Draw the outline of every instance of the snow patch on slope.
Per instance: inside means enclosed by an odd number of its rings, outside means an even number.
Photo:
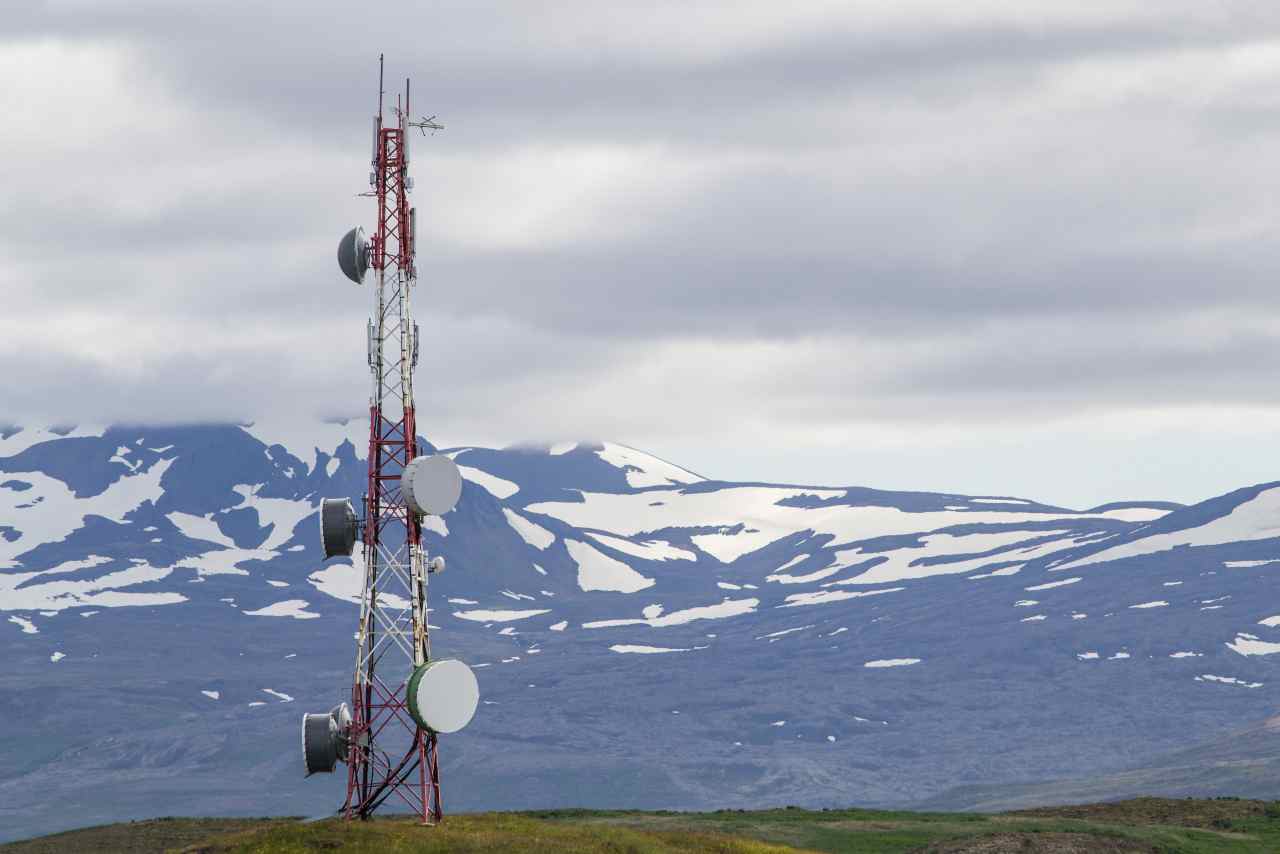
[[[213,512],[200,516],[176,511],[166,514],[166,518],[177,527],[184,536],[190,539],[209,542],[235,549],[236,544],[220,530],[217,522],[213,520]]]
[[[483,488],[496,498],[502,500],[510,497],[519,491],[519,485],[476,468],[458,465],[458,468],[463,478]]]
[[[258,495],[264,484],[240,484],[233,487],[234,491],[242,496],[242,501],[230,510],[249,508],[255,509],[261,527],[271,526],[271,530],[267,538],[258,549],[265,551],[273,551],[279,549],[287,541],[292,538],[297,525],[318,511],[307,499],[263,498]]]
[[[299,599],[294,599],[278,602],[255,611],[243,611],[244,614],[251,616],[278,617],[291,617],[297,619],[312,619],[320,617],[318,613],[307,611],[308,601]]]
[[[784,604],[777,607],[792,607],[823,604],[850,599],[865,597],[905,590],[905,587],[894,587],[867,591],[848,591],[826,590],[788,595]]]
[[[13,623],[19,626],[23,634],[35,634],[39,632],[38,628],[29,619],[14,615],[16,616],[10,616],[8,622]]]
[[[651,540],[638,543],[608,535],[589,531],[584,533],[601,544],[613,549],[639,558],[658,561],[677,560],[696,560],[697,556],[694,552],[677,547],[668,542],[660,540]]]
[[[1229,677],[1207,674],[1195,677],[1195,681],[1204,681],[1235,685],[1251,689],[1262,687],[1264,683],[1256,682],[1251,683],[1234,677]]]
[[[0,519],[18,529],[18,537],[12,541],[0,536],[0,569],[16,567],[15,557],[43,543],[60,541],[84,525],[85,518],[90,515],[98,515],[118,523],[126,522],[124,517],[148,501],[154,502],[164,494],[159,482],[174,460],[168,459],[155,462],[146,472],[122,477],[97,496],[77,498],[69,487],[61,481],[40,473],[22,473],[22,480],[32,487],[19,493],[10,489],[0,490]]]
[[[361,601],[365,576],[364,558],[361,550],[356,550],[348,562],[333,562],[312,573],[307,577],[307,581],[320,592],[339,600],[358,605]],[[404,597],[391,593],[379,591],[379,599],[395,608],[409,608],[409,603]]]
[[[1153,535],[1106,549],[1063,565],[1059,569],[1072,568],[1112,560],[1158,553],[1184,546],[1209,546],[1227,543],[1280,537],[1280,488],[1271,488],[1237,506],[1228,514],[1195,527],[1173,532]]]
[[[615,653],[650,654],[655,654],[681,652],[693,651],[696,649],[704,649],[707,647],[677,648],[672,648],[630,644],[614,644],[608,648]]]
[[[728,528],[716,533],[695,535],[690,538],[695,546],[723,563],[731,563],[746,554],[759,550],[779,538],[776,532],[749,528],[736,530]]]
[[[1069,531],[1029,531],[1024,529],[1004,532],[965,534],[937,533],[920,536],[922,547],[897,549],[889,552],[864,551],[862,547],[838,550],[835,554],[837,561],[848,561],[884,555],[887,559],[854,577],[834,582],[826,586],[838,585],[887,583],[950,574],[966,573],[993,564],[1012,561],[1022,563],[1065,547],[1061,539],[1051,539],[1056,535],[1068,535]],[[948,562],[923,563],[927,559],[978,554],[984,556]],[[1010,548],[1025,542],[1038,541],[1050,536],[1050,541],[1023,548]]]
[[[837,565],[798,576],[780,572],[768,575],[764,578],[766,582],[778,583],[787,585],[796,584],[810,583],[827,578],[847,568],[847,564],[837,564]]]
[[[695,483],[704,480],[702,477],[658,458],[626,446],[605,442],[601,450],[596,452],[597,456],[605,462],[625,471],[627,482],[633,488]]]
[[[626,564],[602,553],[588,544],[574,540],[565,540],[565,544],[570,556],[578,566],[577,582],[582,591],[606,591],[630,593],[645,589],[654,585],[654,580],[643,576]]]
[[[477,622],[507,622],[525,619],[551,612],[549,609],[511,610],[486,610],[477,610],[457,611],[452,614],[456,617],[465,620]]]
[[[1265,656],[1280,652],[1280,643],[1275,643],[1263,641],[1253,636],[1240,633],[1235,640],[1225,644],[1229,649],[1243,656]]]
[[[74,427],[69,433],[56,433],[47,428],[22,428],[6,438],[0,438],[0,458],[16,456],[29,448],[41,443],[68,438],[101,438],[105,433],[106,427],[86,425]]]
[[[699,619],[724,619],[755,611],[759,603],[758,599],[753,598],[742,600],[726,600],[714,605],[693,607],[649,618],[603,620],[584,623],[583,628],[605,628],[636,625],[647,625],[654,628],[682,625]]]
[[[1029,586],[1023,589],[1029,592],[1041,591],[1074,584],[1083,580],[1082,577],[1072,577],[1061,581],[1049,582],[1037,585]]]
[[[293,419],[259,421],[249,425],[241,425],[241,429],[268,447],[279,444],[303,463],[305,475],[319,468],[321,452],[334,457],[338,448],[346,441],[350,441],[359,457],[366,452],[369,439],[369,423],[366,419],[352,418],[345,423],[331,422],[309,422]]]
[[[515,512],[507,508],[503,508],[503,513],[511,526],[526,543],[540,550],[544,550],[554,543],[556,537],[551,532],[532,522]]]
[[[121,588],[159,581],[168,577],[174,570],[170,567],[154,567],[142,562],[122,570],[87,580],[54,580],[41,583],[29,583],[45,573],[18,573],[0,574],[0,611],[45,611],[56,612],[75,607],[90,605],[110,607],[175,604],[187,601],[186,597],[176,593],[146,592],[122,592]]]

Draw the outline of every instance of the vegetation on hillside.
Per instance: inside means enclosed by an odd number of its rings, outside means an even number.
[[[1280,851],[1280,803],[1226,798],[1208,800],[1143,798],[1116,803],[1028,810],[1002,814],[925,813],[869,810],[806,810],[791,808],[760,811],[727,810],[707,813],[565,810],[515,813],[484,813],[449,816],[441,826],[425,829],[404,816],[350,824],[336,819],[308,822],[293,819],[162,819],[92,828],[1,846],[0,854],[41,854],[54,851],[137,852],[181,851],[196,854],[338,852],[445,852],[521,854],[527,852],[614,852],[630,854],[776,854],[795,851],[954,854],[1002,854],[1006,852],[1053,854],[1248,854]]]

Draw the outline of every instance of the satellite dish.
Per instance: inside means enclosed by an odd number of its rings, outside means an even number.
[[[479,701],[478,683],[472,670],[461,661],[454,659],[443,659],[429,662],[417,668],[411,677],[408,686],[409,709],[412,717],[421,727],[439,733],[453,733],[465,727],[473,717]]]
[[[302,744],[306,777],[316,773],[332,773],[339,760],[346,762],[348,747],[348,737],[352,719],[347,706],[344,702],[326,714],[304,714],[302,725]]]
[[[455,507],[461,495],[462,481],[460,471],[452,459],[442,454],[414,458],[404,469],[401,478],[401,489],[409,508],[419,515],[443,515]]]
[[[369,266],[369,245],[362,228],[356,227],[349,231],[339,242],[337,256],[339,266],[344,274],[355,283],[361,284]]]
[[[319,515],[322,545],[326,559],[341,556],[348,557],[353,553],[354,545],[358,538],[358,522],[350,501],[346,499],[329,498],[323,499]]]

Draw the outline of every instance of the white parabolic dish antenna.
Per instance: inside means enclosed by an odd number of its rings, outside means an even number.
[[[467,725],[475,713],[479,698],[478,683],[472,669],[457,659],[442,659],[430,662],[418,669],[411,678],[408,688],[410,713],[418,724],[437,733],[450,733],[458,731]]]
[[[461,495],[462,481],[460,471],[452,459],[442,454],[414,458],[404,469],[401,478],[401,489],[407,504],[418,515],[443,515],[455,507]]]

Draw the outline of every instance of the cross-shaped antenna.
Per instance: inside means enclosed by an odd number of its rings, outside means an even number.
[[[407,123],[409,126],[419,128],[423,135],[425,136],[428,129],[435,131],[444,129],[444,126],[435,121],[436,115],[424,118],[419,121],[411,121]]]

